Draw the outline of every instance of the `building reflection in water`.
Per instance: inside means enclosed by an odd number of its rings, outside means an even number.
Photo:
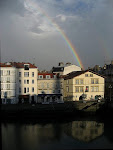
[[[9,147],[10,149],[14,149],[14,148],[18,150],[18,149],[22,149],[21,150],[25,149],[29,150],[30,149],[34,149],[43,145],[46,144],[52,143],[54,141],[59,141],[62,135],[61,136],[62,132],[61,125],[59,124],[49,124],[43,125],[37,124],[33,125],[31,124],[24,125],[14,124],[8,124],[6,127],[5,124],[2,124],[2,133],[3,145],[4,149],[7,149]]]
[[[23,150],[40,149],[40,147],[46,148],[46,146],[55,143],[62,141],[62,138],[63,140],[66,134],[68,137],[72,137],[76,140],[87,142],[89,142],[95,139],[100,136],[104,133],[104,124],[102,123],[98,123],[95,121],[73,121],[73,122],[61,124],[62,123],[46,124],[44,125],[40,124],[21,124],[17,123],[11,124],[2,124],[2,139],[3,149],[10,149]]]
[[[68,136],[72,136],[75,139],[85,142],[89,142],[95,139],[100,136],[104,133],[104,125],[103,123],[99,123],[95,121],[74,121],[70,123],[64,125],[64,131]]]

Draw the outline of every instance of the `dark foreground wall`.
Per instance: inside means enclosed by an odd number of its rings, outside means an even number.
[[[110,104],[100,103],[85,103],[67,102],[63,104],[51,104],[47,105],[37,104],[33,105],[29,104],[25,104],[11,105],[2,105],[1,108],[1,118],[3,119],[11,117],[20,118],[55,118],[64,118],[78,116],[83,116],[88,115],[86,116],[95,115],[99,115],[106,116],[113,112],[113,109]]]

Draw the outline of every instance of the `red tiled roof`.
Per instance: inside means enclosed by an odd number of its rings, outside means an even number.
[[[12,65],[8,65],[4,63],[0,63],[0,67],[14,67]]]
[[[43,78],[46,78],[46,75],[50,75],[50,79],[51,78],[55,77],[53,76],[57,74],[54,73],[42,72],[43,73],[39,72],[38,75],[43,75]]]
[[[12,64],[9,65],[5,63],[0,63],[0,67],[13,67],[20,68],[24,68],[24,64],[29,64],[29,68],[38,68],[36,66],[30,63],[20,62],[9,62]]]
[[[20,62],[11,62],[12,65],[17,68],[24,68],[25,63],[26,64],[29,64],[29,68],[38,68],[36,66],[30,63]]]

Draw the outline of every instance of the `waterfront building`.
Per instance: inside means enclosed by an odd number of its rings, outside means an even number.
[[[69,62],[64,65],[63,61],[62,63],[61,61],[58,66],[59,67],[54,67],[52,68],[52,72],[58,74],[63,75],[67,75],[67,74],[72,72],[75,71],[81,71],[81,68],[77,66],[70,63]]]
[[[104,77],[101,75],[94,72],[90,70],[85,70],[87,71],[79,71],[70,73],[64,77],[64,92],[63,96],[64,94],[64,99],[67,100],[79,101],[80,100],[94,100],[99,98],[103,99],[104,97]]]
[[[9,63],[1,63],[0,65],[1,83],[1,95],[2,103],[5,104],[9,103],[14,104],[19,103],[17,102],[26,103],[37,102],[37,76],[38,70],[36,66],[30,63],[21,62],[23,63],[17,62],[11,62]]]
[[[34,64],[22,62],[13,62],[12,65],[16,67],[17,71],[17,75],[15,76],[17,76],[16,93],[18,97],[18,102],[22,103],[21,102],[27,103],[36,102],[37,102],[37,79],[38,69]]]
[[[48,104],[52,102],[61,103],[63,102],[63,78],[60,77],[53,73],[43,72],[39,72],[38,75],[38,81],[37,85],[38,93],[38,103],[41,103]]]
[[[17,103],[16,87],[16,68],[10,63],[0,63],[0,87],[2,104],[9,104],[9,103],[13,104]]]
[[[105,83],[106,83],[105,86],[105,95],[107,99],[113,99],[113,59],[110,64],[105,64],[103,68],[103,75],[106,76]]]

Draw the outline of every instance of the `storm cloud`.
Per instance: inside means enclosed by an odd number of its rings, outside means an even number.
[[[113,1],[111,0],[76,0],[14,0],[0,0],[0,29],[1,51],[1,61],[30,61],[32,64],[34,61],[39,69],[45,69],[49,70],[54,66],[56,66],[59,61],[68,62],[78,65],[77,61],[69,49],[61,34],[59,33],[57,28],[55,24],[60,27],[63,32],[64,32],[75,47],[76,50],[85,67],[91,67],[97,64],[102,65],[107,61],[113,59],[113,41],[112,43],[113,35]]]

